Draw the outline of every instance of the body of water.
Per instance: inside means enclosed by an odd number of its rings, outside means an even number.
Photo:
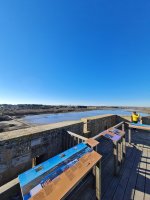
[[[31,124],[47,124],[59,122],[65,121],[69,121],[80,120],[81,118],[85,118],[87,117],[100,115],[109,114],[114,114],[118,115],[127,116],[131,115],[132,112],[127,110],[121,109],[115,109],[111,110],[95,110],[91,111],[77,112],[61,113],[53,114],[47,114],[33,115],[29,115],[22,118],[23,121],[28,123]],[[141,116],[146,116],[149,114],[144,113],[140,113]]]

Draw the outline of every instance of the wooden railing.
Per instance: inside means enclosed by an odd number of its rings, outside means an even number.
[[[65,131],[63,137],[63,150],[66,150],[82,142],[86,142],[87,139],[89,139],[85,137],[77,134],[70,131]],[[125,122],[123,121],[119,123],[116,125],[112,127],[114,128],[118,128],[124,131],[125,129]],[[92,138],[96,140],[98,139],[102,136],[98,134],[99,135],[97,135]]]
[[[123,121],[118,124],[112,127],[115,128],[120,128],[121,126],[123,132],[125,129],[125,122]]]
[[[120,128],[121,126],[121,130],[123,130],[124,132],[125,128],[125,122],[123,121],[118,124],[112,127],[115,128]],[[98,139],[102,136],[98,134],[99,135],[94,136],[93,139],[97,140]]]
[[[63,149],[66,150],[82,142],[86,142],[88,138],[85,137],[77,134],[70,131],[64,131],[63,142]],[[0,188],[0,198],[2,194],[8,196],[13,193],[17,191],[19,191],[18,177],[17,179],[16,177],[16,179],[14,179],[8,183],[1,187]],[[114,128],[118,128],[121,127],[123,131],[124,129],[125,122],[120,122],[120,123],[114,126]],[[92,138],[96,139],[99,137],[96,136]],[[6,199],[8,199],[7,196]]]
[[[83,136],[81,136],[70,131],[67,131],[69,135],[70,135],[78,140],[78,143],[86,141],[88,138],[87,138]]]
[[[70,131],[66,131],[65,133],[64,131],[63,142],[63,150],[66,150],[82,142],[85,142],[88,138],[81,136]]]

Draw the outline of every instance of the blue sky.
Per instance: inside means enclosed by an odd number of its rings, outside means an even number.
[[[150,6],[150,0],[128,0],[124,1],[116,0],[43,0],[28,0],[24,1],[16,0],[0,0],[0,103],[32,103],[55,104],[74,104],[97,105],[127,105],[150,106]]]

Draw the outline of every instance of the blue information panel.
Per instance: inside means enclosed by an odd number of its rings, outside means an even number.
[[[26,200],[33,196],[37,193],[45,186],[50,182],[57,177],[66,170],[77,163],[80,158],[84,155],[92,151],[92,149],[85,144],[81,143],[77,145],[52,158],[51,158],[44,162],[27,171],[23,173],[18,176],[22,193],[23,199]]]
[[[111,128],[111,129],[106,130],[99,134],[101,135],[108,139],[112,140],[110,141],[116,142],[120,140],[121,138],[121,131],[120,130],[115,128]]]

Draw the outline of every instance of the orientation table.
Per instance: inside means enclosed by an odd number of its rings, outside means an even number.
[[[103,137],[107,139],[112,141],[113,145],[114,162],[114,175],[117,175],[120,169],[122,163],[124,162],[126,153],[126,138],[125,138],[126,136],[124,131],[118,129],[111,127],[113,128],[110,128],[102,132],[96,136],[97,138],[102,137]]]
[[[101,196],[101,160],[102,156],[92,149],[97,145],[98,142],[94,140],[87,140],[87,143],[81,143],[73,147],[42,163],[23,173],[18,176],[20,184],[22,195],[24,200],[61,200],[66,198],[72,191],[83,179],[90,171],[95,170],[96,192],[96,196],[98,200],[100,200]]]
[[[128,123],[129,127],[128,128],[128,133],[129,143],[133,142],[132,141],[132,131],[133,129],[137,129],[146,131],[150,131],[150,125],[143,124],[139,123]]]

